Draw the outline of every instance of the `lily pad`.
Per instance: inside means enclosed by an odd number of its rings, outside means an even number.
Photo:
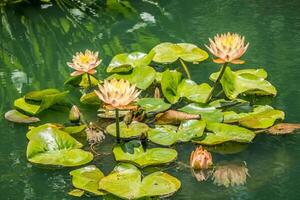
[[[178,94],[177,89],[182,79],[182,75],[180,72],[167,70],[163,72],[161,82],[161,86],[162,92],[164,96],[169,102],[173,104],[177,102],[178,101],[180,97]]]
[[[149,128],[146,124],[139,122],[133,121],[127,128],[127,125],[123,122],[121,122],[120,125],[120,137],[123,138],[128,138],[139,137],[142,133],[146,133],[147,132]],[[116,136],[116,124],[114,123],[106,127],[106,130],[110,135],[115,136]]]
[[[9,121],[17,123],[32,123],[39,122],[40,120],[39,118],[35,117],[31,117],[23,114],[16,110],[11,110],[5,113],[5,119],[7,119]]]
[[[46,89],[46,93],[45,90],[31,92],[26,95],[23,97],[16,100],[15,99],[14,105],[16,108],[32,115],[35,115],[45,110],[58,103],[66,102],[65,101],[65,97],[68,93],[68,91],[64,92],[59,92],[58,90],[54,89],[48,90],[50,89]]]
[[[91,91],[93,92],[83,94],[80,99],[80,101],[82,104],[93,105],[100,105],[101,103],[100,99],[99,98],[95,92],[96,91]]]
[[[170,125],[156,125],[154,129],[152,129],[148,132],[148,136],[149,140],[157,144],[163,145],[165,146],[169,146],[177,142],[187,142],[191,140],[192,138],[201,137],[204,131],[206,124],[204,121],[198,120],[189,120],[182,122],[178,129],[176,126]]]
[[[221,110],[217,109],[215,107],[203,104],[201,104],[191,103],[179,109],[180,111],[185,112],[191,114],[197,114],[201,116],[201,119],[207,122],[222,122],[223,120],[223,114]]]
[[[98,109],[98,113],[97,116],[101,118],[114,119],[116,118],[115,114],[115,110],[111,110],[101,109],[102,108]],[[131,111],[128,110],[119,110],[119,117],[123,117]]]
[[[151,174],[143,178],[141,173],[138,168],[133,165],[126,163],[121,163],[115,167],[113,171],[107,176],[101,179],[99,183],[99,189],[106,191],[117,196],[121,198],[128,199],[136,199],[144,197],[157,196],[169,196],[173,194],[180,188],[181,184],[179,180],[172,176],[166,173],[159,171]]]
[[[194,142],[205,145],[215,145],[231,141],[234,142],[247,143],[251,142],[254,138],[256,134],[252,131],[238,126],[225,124],[221,123],[207,123],[206,129],[210,132],[206,133],[205,133],[204,137],[198,140],[193,140],[193,143]]]
[[[69,195],[77,197],[80,197],[84,195],[84,191],[79,189],[74,189],[69,192],[68,193]]]
[[[72,135],[73,134],[77,134],[82,132],[88,127],[85,125],[79,125],[77,126],[68,126],[61,129],[63,131],[68,133]]]
[[[144,67],[149,65],[154,55],[154,52],[150,52],[149,54],[147,54],[139,52],[133,52],[129,54],[127,53],[117,54],[119,55],[114,56],[112,60],[107,68],[107,72],[109,73],[122,72],[127,72],[136,67]]]
[[[102,195],[106,194],[105,192],[101,191],[98,190],[99,185],[99,181],[104,177],[104,175],[97,167],[93,165],[88,165],[90,166],[85,166],[85,167],[74,170],[71,171],[70,174],[72,177],[72,183],[74,187],[88,192],[92,193],[96,195]]]
[[[160,63],[170,63],[174,62],[180,58],[181,59],[188,62],[198,63],[203,61],[207,59],[208,57],[208,53],[203,50],[196,46],[196,45],[188,43],[179,43],[175,44],[167,42],[158,45],[154,47],[151,51],[155,52],[154,58],[153,56],[153,61]]]
[[[90,86],[89,79],[90,77],[91,84],[92,86],[96,86],[100,83],[102,82],[97,79],[97,78],[92,75],[90,75],[88,79],[88,73],[85,73],[81,75],[68,78],[64,83],[66,85],[71,85],[75,87],[89,88]]]
[[[123,79],[128,80],[131,84],[135,84],[137,88],[144,90],[148,88],[153,82],[154,81],[156,76],[156,72],[153,68],[149,66],[144,66],[146,67],[135,67],[130,74],[114,74],[107,78],[110,79]]]
[[[154,148],[148,149],[145,151],[142,146],[142,145],[137,146],[139,147],[134,147],[134,151],[132,154],[128,152],[124,152],[121,146],[120,145],[115,147],[114,146],[113,152],[116,160],[120,162],[131,162],[142,168],[147,166],[154,165],[164,164],[169,163],[173,161],[177,158],[177,151],[173,149],[165,148]]]
[[[257,76],[257,73],[244,73],[238,72],[240,71],[235,72],[230,69],[230,67],[227,67],[223,76],[221,80],[221,82],[225,95],[230,99],[234,99],[239,95],[243,93],[245,94],[266,95],[270,95],[275,96],[277,93],[276,89],[272,84],[265,80],[263,75],[259,74],[261,76]],[[217,77],[219,72],[212,74],[210,77],[211,80],[216,80],[216,76]]]
[[[241,125],[248,128],[257,129],[263,129],[271,127],[275,122],[275,121],[280,119],[283,120],[285,116],[284,112],[279,110],[276,110],[270,106],[266,105],[264,106],[258,106],[254,108],[253,112],[249,113],[240,113],[238,114],[233,111],[224,112],[224,122],[227,123],[233,123],[237,122]]]
[[[206,83],[205,83],[198,85],[193,81],[189,79],[184,79],[178,86],[177,92],[180,97],[184,97],[191,101],[199,103],[205,103],[206,100],[211,90],[211,87]]]
[[[145,112],[150,113],[157,113],[162,112],[170,108],[171,106],[171,104],[165,103],[163,99],[155,98],[141,98],[143,99],[139,99],[137,103]]]
[[[84,151],[80,149],[83,145],[77,141],[67,133],[58,129],[57,127],[53,125],[46,124],[38,127],[32,128],[26,135],[29,140],[27,148],[27,159],[33,163],[46,165],[65,166],[69,167],[73,166],[77,166],[85,164],[89,162],[93,159],[93,155],[89,152]]]

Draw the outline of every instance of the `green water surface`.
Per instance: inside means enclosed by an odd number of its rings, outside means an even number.
[[[55,200],[76,199],[67,195],[72,188],[68,169],[51,170],[38,168],[26,161],[27,140],[25,136],[27,129],[26,125],[18,125],[5,121],[3,117],[4,113],[11,108],[13,100],[29,91],[52,87],[64,89],[63,83],[71,71],[66,64],[75,52],[89,49],[98,51],[103,59],[102,67],[98,69],[98,78],[105,78],[105,67],[116,53],[136,51],[148,52],[152,47],[161,42],[187,42],[194,43],[203,48],[208,39],[218,33],[231,31],[244,35],[251,45],[244,57],[246,64],[237,68],[253,68],[264,67],[269,73],[269,80],[278,88],[278,96],[269,102],[275,107],[286,112],[286,122],[300,122],[300,13],[300,0],[233,0],[229,1],[219,0],[206,1],[202,0],[137,0],[117,2],[113,0],[99,1],[92,5],[87,5],[91,0],[87,4],[74,1],[76,6],[66,5],[63,0],[57,0],[58,4],[49,6],[37,4],[33,5],[22,4],[1,9],[0,37],[0,200]],[[182,180],[181,190],[169,199],[293,199],[300,199],[300,135],[281,137],[260,135],[240,153],[228,155],[213,153],[214,163],[245,161],[250,174],[245,185],[227,188],[214,185],[211,180],[199,184],[192,176],[190,170],[180,165],[173,164],[162,169]],[[206,61],[200,65],[189,65],[193,79],[200,83],[209,81],[207,75],[218,70],[218,66],[210,61]],[[116,164],[112,156],[96,157],[93,162],[106,174],[110,172]],[[67,114],[47,110],[42,115],[43,122],[55,122],[62,123],[67,121]],[[178,161],[188,164],[189,155],[196,145],[190,143],[176,145],[179,155]],[[95,108],[82,106],[81,109],[91,121],[96,119]],[[97,147],[99,151],[110,152],[113,140],[107,136],[107,142]],[[72,101],[76,102],[79,94],[73,96]],[[90,199],[100,199],[92,196]]]

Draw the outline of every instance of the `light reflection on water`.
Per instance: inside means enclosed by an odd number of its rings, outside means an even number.
[[[300,2],[296,0],[286,1],[281,0],[269,1],[220,1],[185,0],[162,1],[124,1],[120,4],[113,0],[103,1],[96,6],[87,7],[81,4],[76,8],[52,6],[22,6],[6,9],[2,19],[0,38],[0,107],[1,121],[0,158],[1,166],[0,189],[3,199],[73,199],[66,194],[71,189],[69,169],[55,170],[40,169],[28,163],[25,156],[27,142],[25,137],[26,127],[9,123],[3,120],[3,115],[11,106],[14,99],[31,90],[52,87],[63,89],[63,82],[71,71],[65,64],[75,52],[86,49],[99,50],[104,63],[98,71],[98,78],[106,77],[104,66],[108,64],[113,55],[123,52],[140,51],[147,52],[155,45],[163,41],[195,43],[203,48],[208,38],[219,32],[233,31],[243,34],[250,43],[250,47],[244,58],[248,62],[239,68],[263,67],[269,72],[269,80],[277,87],[279,94],[273,101],[273,106],[286,111],[288,122],[299,122],[300,102],[299,76],[300,70]],[[211,180],[199,184],[188,169],[173,164],[165,170],[182,180],[182,189],[172,199],[252,199],[300,199],[300,193],[297,188],[300,178],[298,171],[300,164],[300,137],[296,135],[288,137],[275,137],[260,135],[243,152],[230,155],[213,154],[214,162],[246,161],[250,176],[244,186],[226,188],[215,186]],[[208,75],[219,68],[212,63],[207,61],[200,65],[190,65],[192,77],[199,82],[208,82]],[[95,159],[94,163],[106,173],[113,169],[114,163],[112,155]],[[195,146],[190,144],[181,144],[176,147],[180,153],[178,161],[188,163],[189,155]],[[45,120],[51,122],[66,121],[64,114],[50,116],[44,113]],[[111,146],[109,137],[108,142],[98,149],[109,153]],[[95,114],[91,109],[86,113],[91,119]]]

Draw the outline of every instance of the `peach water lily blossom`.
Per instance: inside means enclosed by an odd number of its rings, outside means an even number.
[[[99,91],[95,90],[96,93],[100,100],[104,102],[105,104],[105,108],[110,110],[117,109],[133,109],[137,107],[131,104],[135,101],[136,101],[141,91],[137,90],[135,86],[135,85],[129,83],[129,81],[122,79],[118,80],[116,79],[112,79],[110,80],[105,80],[103,84],[101,86],[99,83]]]
[[[67,65],[75,70],[75,71],[70,74],[72,76],[77,76],[86,73],[91,75],[96,73],[96,72],[95,68],[100,64],[102,60],[98,58],[98,52],[94,52],[89,50],[87,50],[83,53],[84,52],[77,52],[76,55],[73,56],[72,62],[68,62]]]
[[[202,169],[207,169],[212,166],[213,163],[211,154],[201,146],[199,146],[196,150],[191,153],[190,160],[190,167],[197,170]]]
[[[221,64],[225,63],[242,64],[244,63],[244,61],[239,59],[246,51],[249,45],[249,43],[248,42],[245,46],[245,37],[235,33],[229,33],[229,32],[226,34],[216,35],[213,41],[210,37],[209,39],[210,43],[209,46],[205,45],[212,54],[216,57],[216,58],[212,60],[216,63]]]

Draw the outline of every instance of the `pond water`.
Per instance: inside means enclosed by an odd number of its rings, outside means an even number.
[[[300,104],[300,91],[299,87],[300,67],[300,0],[246,1],[233,0],[229,1],[216,0],[212,1],[192,0],[155,1],[151,0],[131,1],[99,1],[97,5],[88,6],[77,1],[77,7],[71,7],[59,0],[59,4],[50,6],[30,5],[21,5],[2,9],[1,15],[2,19],[0,37],[0,138],[0,200],[37,199],[50,200],[74,199],[66,193],[72,189],[69,173],[70,169],[50,170],[37,168],[29,163],[26,158],[26,138],[27,126],[11,124],[3,119],[4,113],[11,108],[13,100],[31,90],[54,87],[64,89],[63,82],[71,71],[66,65],[73,53],[87,49],[98,50],[103,60],[102,66],[107,65],[112,57],[118,53],[136,51],[148,52],[154,45],[165,41],[194,43],[203,48],[208,39],[218,33],[231,31],[243,34],[250,43],[250,47],[245,56],[246,64],[238,68],[253,68],[264,67],[269,74],[269,80],[278,88],[278,96],[270,102],[273,106],[286,112],[286,122],[299,122]],[[298,187],[300,180],[300,134],[285,137],[276,137],[260,135],[240,153],[225,155],[213,153],[214,163],[245,161],[250,174],[245,185],[227,188],[214,185],[211,180],[199,184],[192,175],[189,169],[173,164],[163,169],[181,180],[182,184],[180,191],[168,199],[300,199],[300,191]],[[199,82],[208,82],[208,74],[218,70],[218,66],[207,61],[199,65],[189,65],[193,79]],[[107,174],[113,169],[115,162],[112,156],[101,156],[92,162]],[[179,161],[188,164],[189,156],[195,145],[190,143],[175,145],[179,153]],[[62,123],[67,121],[67,114],[48,111],[42,115],[43,122],[55,122]],[[82,111],[91,119],[95,119],[95,108],[81,107]],[[112,142],[107,142],[97,149],[109,153]],[[104,67],[99,70],[97,75],[100,79],[106,76]],[[113,141],[108,137],[107,141]],[[93,197],[89,199],[100,199]]]

